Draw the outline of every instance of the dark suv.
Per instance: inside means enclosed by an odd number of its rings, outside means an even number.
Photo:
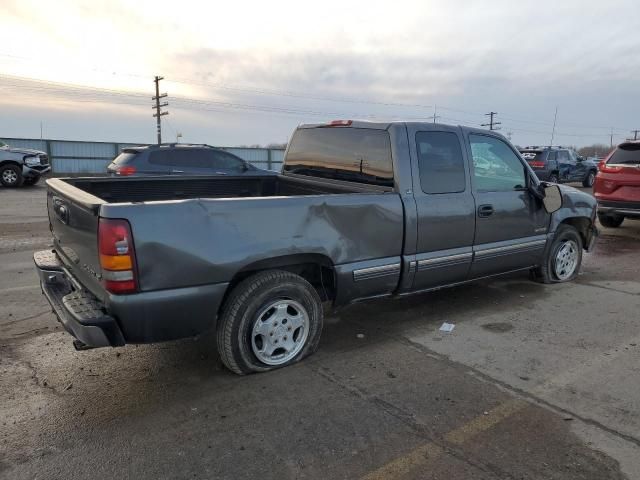
[[[242,175],[246,174],[255,175],[275,175],[277,173],[260,169],[252,165],[240,158],[228,152],[208,145],[198,144],[164,144],[160,145],[133,147],[124,149],[107,167],[108,174],[122,176],[147,175]]]
[[[598,170],[596,162],[586,159],[570,148],[560,147],[541,147],[533,146],[520,149],[520,153],[532,168],[539,179],[553,183],[582,182],[584,187],[592,187]]]

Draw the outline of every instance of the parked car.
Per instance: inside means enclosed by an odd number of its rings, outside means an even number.
[[[118,176],[159,175],[276,175],[275,172],[259,169],[240,158],[224,150],[201,144],[163,144],[158,145],[134,147],[125,149],[107,166],[107,173]]]
[[[534,146],[521,149],[520,152],[523,157],[533,169],[539,179],[554,183],[581,182],[584,187],[591,187],[594,183],[598,168],[597,162],[585,158],[577,154],[573,149],[562,147],[540,147]]]
[[[41,176],[47,173],[51,170],[48,157],[46,153],[41,151],[28,149],[10,147],[2,142],[0,142],[0,184],[5,187],[19,187],[23,185],[34,185],[40,180]]]
[[[530,271],[535,280],[547,283],[571,281],[579,272],[583,250],[590,250],[595,240],[596,201],[591,195],[566,186],[542,184],[516,150],[501,134],[473,128],[425,123],[335,121],[328,124],[298,126],[287,149],[282,175],[195,176],[69,179],[48,179],[48,210],[55,248],[34,254],[43,291],[64,327],[76,338],[76,349],[153,342],[192,336],[216,328],[218,350],[226,367],[238,374],[265,371],[299,361],[317,349],[323,325],[323,300],[337,307],[367,299],[429,291],[519,270]],[[476,169],[478,157],[502,168]]]
[[[622,224],[625,218],[640,219],[640,141],[628,141],[617,146],[606,159],[601,162],[594,186],[594,194],[598,203],[598,218],[603,227],[616,228]]]

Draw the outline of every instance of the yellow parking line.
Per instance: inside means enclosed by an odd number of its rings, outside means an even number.
[[[461,445],[468,441],[475,436],[491,428],[500,422],[527,406],[527,402],[517,399],[513,399],[498,406],[445,435],[443,440],[454,445]],[[386,480],[400,477],[419,467],[424,465],[440,456],[444,452],[443,448],[434,443],[427,443],[369,473],[362,478],[362,480]]]

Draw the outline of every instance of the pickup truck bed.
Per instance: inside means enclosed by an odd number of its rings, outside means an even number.
[[[251,271],[292,263],[328,266],[335,270],[343,287],[336,298],[337,303],[348,302],[350,298],[371,296],[394,289],[400,277],[399,257],[403,238],[403,209],[399,196],[386,188],[320,180],[262,176],[253,178],[185,177],[87,178],[48,180],[48,205],[54,239],[55,255],[70,280],[79,288],[57,289],[56,292],[84,291],[88,297],[101,303],[121,332],[112,338],[124,338],[127,343],[146,343],[195,335],[211,328],[228,287]],[[101,282],[101,266],[96,241],[99,219],[128,219],[134,237],[138,294],[120,295],[109,293]],[[394,275],[355,284],[350,272],[390,264],[397,264]],[[326,289],[336,288],[333,272],[326,273]],[[377,235],[359,235],[363,231],[375,231]]]

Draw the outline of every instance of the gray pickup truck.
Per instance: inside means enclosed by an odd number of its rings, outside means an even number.
[[[529,270],[534,279],[547,283],[569,281],[577,275],[584,250],[590,250],[598,233],[594,225],[596,202],[590,195],[569,187],[541,183],[514,147],[501,135],[483,130],[427,123],[336,121],[326,124],[300,126],[291,137],[280,176],[81,178],[48,180],[48,210],[55,248],[34,254],[43,290],[64,328],[74,336],[76,349],[170,340],[194,336],[215,328],[219,354],[227,367],[238,374],[270,370],[299,361],[317,349],[323,324],[323,301],[336,308],[357,301],[388,296],[399,297],[520,270]]]

